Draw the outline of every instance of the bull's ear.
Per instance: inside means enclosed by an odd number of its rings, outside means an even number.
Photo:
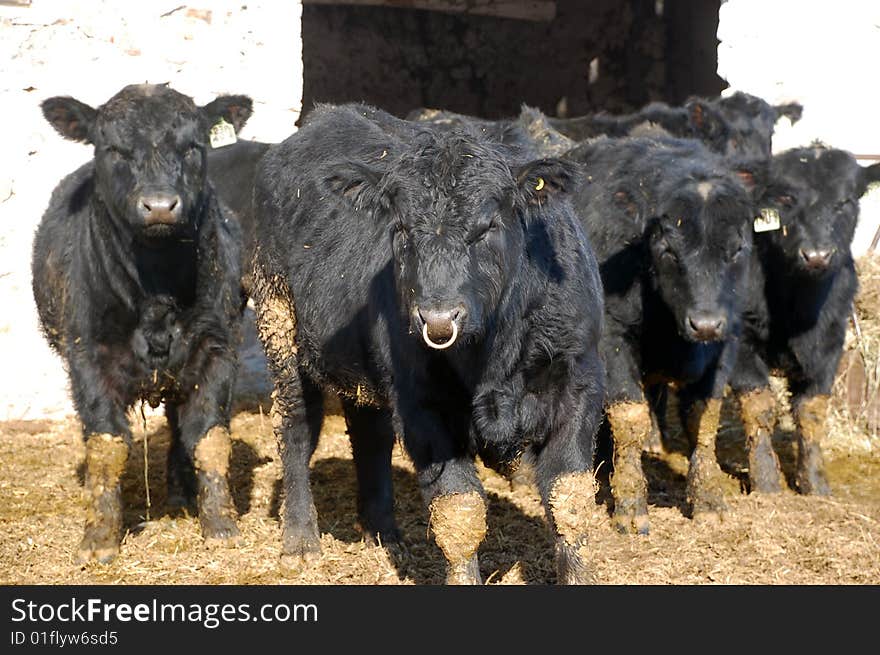
[[[543,205],[555,201],[561,196],[572,192],[576,185],[578,169],[575,163],[554,158],[534,161],[524,165],[515,171],[517,183],[522,197],[529,205]]]
[[[711,140],[716,138],[725,133],[726,124],[723,118],[710,104],[699,98],[692,98],[686,102],[685,107],[688,113],[688,119],[692,130],[700,138],[706,140]]]
[[[231,124],[236,133],[242,129],[252,113],[253,103],[250,97],[243,95],[222,95],[201,108],[207,117],[209,125],[213,126],[222,119]]]
[[[880,162],[864,167],[860,167],[859,176],[858,192],[860,197],[866,193],[870,185],[874,183],[880,182]]]
[[[92,143],[92,132],[97,114],[96,109],[71,97],[63,96],[47,98],[40,104],[44,117],[60,135],[69,140],[85,143]]]
[[[335,196],[357,208],[362,207],[378,196],[382,173],[360,162],[346,161],[325,168],[321,176],[321,182],[325,193]]]
[[[803,111],[803,107],[800,103],[794,102],[783,104],[774,106],[778,120],[784,116],[789,118],[791,124],[793,125],[801,119]]]

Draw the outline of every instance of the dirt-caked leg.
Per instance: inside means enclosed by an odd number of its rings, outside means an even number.
[[[708,519],[719,519],[727,508],[724,498],[724,490],[727,485],[727,478],[721,469],[716,456],[716,438],[719,425],[722,400],[719,398],[688,400],[682,399],[682,419],[689,438],[695,445],[690,461],[687,479],[686,494],[693,518]]]
[[[652,428],[652,424],[649,406],[646,401],[617,402],[606,408],[606,415],[610,425],[614,447],[613,468],[611,483],[614,505],[613,523],[619,532],[626,533],[648,534],[650,526],[647,509],[647,484],[641,462],[643,448]]]
[[[93,560],[103,563],[109,562],[118,554],[122,527],[122,504],[120,478],[125,469],[129,450],[127,437],[105,433],[89,435],[86,439],[86,447],[84,496],[86,507],[86,521],[84,535],[77,554],[77,562],[83,563]]]
[[[831,489],[826,477],[824,459],[821,447],[822,440],[827,430],[829,395],[818,395],[796,399],[794,412],[798,429],[798,452],[796,474],[796,483],[800,494],[831,495]]]
[[[776,406],[775,397],[769,386],[739,393],[741,416],[745,431],[748,456],[750,492],[763,493],[779,493],[782,488],[781,470],[778,458],[772,447],[772,437],[776,420]]]

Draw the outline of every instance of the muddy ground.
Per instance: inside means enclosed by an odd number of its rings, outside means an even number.
[[[411,465],[398,446],[394,456],[397,514],[406,547],[390,551],[364,542],[356,528],[354,471],[343,418],[329,414],[311,467],[324,555],[314,566],[294,576],[283,576],[277,566],[280,544],[279,506],[280,467],[267,414],[259,409],[239,412],[233,420],[232,485],[244,541],[239,548],[208,550],[201,541],[197,520],[189,514],[169,514],[165,508],[165,457],[169,436],[160,417],[147,418],[150,506],[147,521],[142,421],[133,421],[136,442],[123,480],[127,530],[118,559],[108,565],[75,566],[72,558],[83,527],[84,510],[80,499],[84,450],[75,421],[25,421],[0,423],[0,583],[9,584],[160,584],[225,583],[248,584],[435,584],[443,581],[443,559],[427,533],[427,513],[421,502]],[[880,584],[880,457],[875,449],[852,448],[831,438],[826,454],[833,498],[802,497],[787,491],[773,498],[741,494],[746,464],[741,431],[731,407],[726,405],[718,451],[730,478],[728,515],[721,524],[697,524],[684,515],[684,492],[687,463],[680,438],[673,435],[664,454],[644,454],[650,496],[651,534],[645,538],[618,534],[609,525],[595,534],[594,551],[598,582],[609,584]],[[555,582],[552,547],[537,494],[532,488],[512,490],[507,480],[482,467],[480,472],[489,497],[489,533],[479,552],[483,577],[489,584],[543,584]],[[795,454],[791,441],[790,422],[783,421],[774,442],[790,480]],[[600,501],[610,508],[606,465],[600,465]]]

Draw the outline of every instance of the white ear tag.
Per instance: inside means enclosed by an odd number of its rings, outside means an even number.
[[[233,126],[222,118],[210,129],[209,141],[212,148],[218,148],[229,145],[234,144],[237,140],[236,134]]]
[[[760,211],[760,216],[756,217],[754,221],[754,232],[758,233],[761,232],[774,231],[780,229],[781,223],[779,213],[775,208],[762,208]]]

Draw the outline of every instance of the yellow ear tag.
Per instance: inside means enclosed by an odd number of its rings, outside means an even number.
[[[543,178],[539,177],[538,182],[535,188],[535,190],[539,191],[543,189],[545,185],[545,182]]]
[[[209,135],[209,141],[212,148],[218,148],[229,145],[234,144],[237,140],[236,134],[233,126],[222,118],[211,128]]]

